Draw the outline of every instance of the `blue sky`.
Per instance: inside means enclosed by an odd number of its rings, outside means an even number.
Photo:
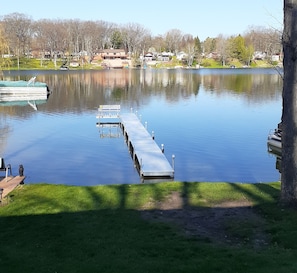
[[[15,12],[23,13],[29,16],[34,20],[45,19],[69,19],[92,20],[92,21],[101,20],[122,25],[129,23],[137,23],[150,30],[152,35],[164,34],[171,29],[179,29],[185,34],[191,34],[199,37],[202,41],[208,37],[215,37],[221,34],[228,36],[242,34],[251,26],[257,26],[270,27],[281,29],[283,21],[283,0],[185,0],[181,1],[155,0],[144,1],[138,0],[114,0],[110,1],[98,0],[85,0],[81,1],[73,0],[51,0],[47,1],[33,0],[18,1],[14,4],[6,0],[0,0],[0,16],[6,15]]]

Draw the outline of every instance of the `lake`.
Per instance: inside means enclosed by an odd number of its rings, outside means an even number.
[[[269,131],[276,127],[281,118],[282,106],[282,79],[276,69],[150,69],[142,70],[124,69],[119,70],[85,71],[4,71],[4,80],[27,80],[36,75],[36,80],[47,83],[52,93],[46,101],[35,101],[38,111],[34,110],[28,102],[19,102],[0,104],[1,117],[0,122],[1,137],[0,154],[12,166],[13,174],[17,176],[19,163],[24,165],[25,183],[45,183],[76,185],[134,184],[152,181],[142,181],[134,165],[123,136],[119,128],[103,129],[96,126],[99,104],[121,104],[121,113],[133,111],[137,114],[150,133],[154,132],[156,142],[160,147],[164,143],[164,153],[170,163],[174,154],[175,180],[179,181],[236,182],[249,183],[277,181],[281,177],[276,167],[276,158],[267,151],[267,138]]]

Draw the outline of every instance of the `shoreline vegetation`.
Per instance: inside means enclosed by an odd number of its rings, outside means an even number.
[[[296,212],[293,208],[284,208],[279,201],[281,182],[249,184],[233,183],[181,182],[174,181],[154,184],[86,186],[74,186],[43,184],[25,184],[18,187],[3,200],[0,207],[0,219],[2,228],[0,234],[1,246],[0,250],[1,270],[9,272],[18,272],[21,267],[23,272],[138,272],[264,272],[296,272],[297,261]]]
[[[276,66],[282,66],[282,63],[271,63],[267,61],[261,60],[253,61],[250,66],[247,67],[237,60],[235,59],[228,65],[224,66],[217,61],[213,59],[206,59],[198,65],[194,64],[190,67],[185,66],[179,61],[175,59],[170,60],[172,61],[164,62],[157,62],[151,65],[146,65],[143,67],[154,68],[211,68],[272,68]],[[55,62],[49,59],[43,60],[41,63],[40,59],[28,58],[25,57],[21,58],[18,67],[17,59],[10,59],[10,66],[4,67],[0,67],[0,71],[19,70],[60,70],[64,63],[65,65],[65,60],[61,59],[56,60],[56,66]],[[95,64],[93,63],[83,63],[78,66],[74,67],[68,66],[67,68],[71,70],[79,70],[106,69],[106,67],[99,62]],[[131,68],[136,68],[136,66],[132,66]]]

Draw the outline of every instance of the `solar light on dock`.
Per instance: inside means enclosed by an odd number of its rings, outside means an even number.
[[[175,163],[174,165],[175,161],[175,156],[176,155],[172,154],[172,167],[174,171],[175,165]]]
[[[164,144],[161,144],[161,148],[163,154],[164,152]]]
[[[155,139],[154,132],[153,130],[152,132],[152,139],[154,140]]]

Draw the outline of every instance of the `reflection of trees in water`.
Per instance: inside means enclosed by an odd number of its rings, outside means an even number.
[[[281,77],[280,77],[278,73],[272,75],[270,74],[247,74],[215,75],[208,75],[203,77],[203,85],[206,91],[214,91],[218,95],[228,92],[236,93],[243,96],[250,102],[260,102],[270,100],[278,99],[281,95],[283,82]]]
[[[152,97],[161,97],[170,103],[174,103],[198,95],[199,90],[202,88],[207,91],[211,90],[218,95],[228,92],[236,93],[245,98],[250,102],[256,102],[269,100],[277,98],[281,95],[282,83],[281,77],[276,73],[272,75],[270,74],[236,73],[224,73],[224,70],[214,73],[207,74],[204,70],[190,70],[150,69],[144,70],[121,69],[117,70],[83,71],[40,71],[22,72],[21,76],[16,73],[15,79],[26,79],[33,74],[37,76],[38,81],[46,82],[50,88],[52,92],[47,103],[39,106],[39,111],[50,112],[71,112],[80,113],[87,110],[93,111],[101,104],[111,104],[116,103],[128,108],[137,106],[148,103]],[[9,107],[5,109],[7,115],[28,116],[32,115],[32,109],[28,106],[26,107]],[[9,79],[13,79],[12,74]]]
[[[189,97],[193,94],[197,95],[199,90],[200,76],[190,73],[188,74],[178,73],[174,70],[134,70],[123,69],[119,70],[89,71],[73,73],[58,73],[51,75],[43,75],[42,81],[47,82],[53,91],[45,108],[51,111],[60,111],[58,112],[69,111],[79,112],[86,109],[93,110],[101,104],[110,104],[115,103],[120,104],[129,108],[148,103],[152,96],[163,96],[167,101],[174,102]]]

